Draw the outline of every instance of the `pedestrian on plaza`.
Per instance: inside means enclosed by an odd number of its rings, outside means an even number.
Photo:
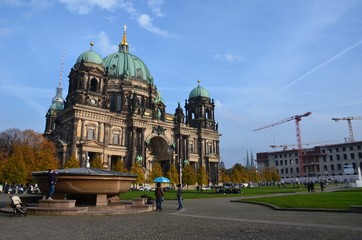
[[[163,191],[161,187],[161,184],[159,183],[157,183],[156,186],[155,194],[156,198],[156,211],[161,211],[162,209],[162,203],[164,199],[163,198]]]
[[[49,190],[49,191],[47,195],[47,199],[50,200],[52,200],[52,196],[55,191],[55,187],[57,182],[58,172],[56,170],[50,169],[49,168],[48,173]]]
[[[183,209],[182,200],[184,199],[182,198],[183,190],[181,184],[179,184],[177,185],[178,189],[177,192],[178,206],[177,210],[179,210]]]

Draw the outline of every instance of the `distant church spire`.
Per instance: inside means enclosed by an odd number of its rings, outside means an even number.
[[[250,164],[249,162],[249,158],[248,151],[247,149],[246,156],[247,154],[246,159],[246,167],[248,168]]]
[[[64,48],[61,63],[61,69],[60,74],[58,87],[56,89],[56,95],[52,100],[52,104],[57,103],[64,105],[64,100],[62,96],[62,81],[64,65],[65,51],[65,49]]]
[[[128,51],[128,45],[126,33],[127,29],[127,27],[128,26],[124,25],[124,32],[123,36],[122,41],[119,45],[119,51],[129,52]]]

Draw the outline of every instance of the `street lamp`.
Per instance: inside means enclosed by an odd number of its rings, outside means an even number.
[[[173,145],[170,145],[168,151],[170,158],[170,165],[169,169],[170,175],[170,180],[172,186],[172,173],[171,169],[172,163],[172,157],[174,149],[173,150]]]

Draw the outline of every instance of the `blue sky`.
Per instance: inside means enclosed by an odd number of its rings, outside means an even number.
[[[283,0],[187,0],[183,1],[155,0],[0,0],[0,99],[2,103],[0,109],[0,131],[10,128],[29,129],[42,133],[45,127],[45,115],[51,103],[60,77],[62,57],[65,48],[63,79],[63,98],[67,95],[68,75],[78,56],[89,48],[89,42],[95,42],[94,50],[104,57],[116,51],[122,38],[123,24],[127,25],[127,36],[131,53],[139,57],[146,63],[167,106],[167,112],[173,113],[179,101],[183,105],[191,90],[196,87],[198,78],[216,102],[215,116],[221,135],[221,160],[229,167],[236,163],[244,163],[247,154],[273,150],[268,145],[297,144],[294,120],[256,132],[252,130],[289,117],[312,111],[311,115],[300,122],[302,142],[309,145],[343,142],[349,136],[347,121],[334,122],[330,118],[337,117],[362,116],[362,0],[301,0],[297,1]],[[362,140],[362,121],[352,121],[355,140]]]

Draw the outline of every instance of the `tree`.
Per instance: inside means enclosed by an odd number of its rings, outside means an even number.
[[[280,175],[278,173],[277,169],[274,167],[273,166],[270,170],[270,174],[271,174],[272,181],[277,182],[281,180]]]
[[[183,183],[187,185],[187,186],[196,184],[196,174],[193,168],[190,164],[186,164],[182,171],[183,179]]]
[[[198,184],[202,186],[204,185],[208,185],[208,178],[209,180],[208,173],[207,174],[206,170],[204,166],[201,166],[198,171],[197,176],[197,180]]]
[[[32,172],[36,171],[45,170],[52,168],[58,168],[58,163],[55,157],[55,147],[53,143],[48,140],[41,134],[37,133],[32,130],[26,130],[22,131],[15,129],[10,129],[0,133],[0,147],[1,155],[0,153],[2,163],[13,164],[9,159],[14,159],[14,161],[20,161],[25,164],[25,168],[21,167],[22,163],[19,163],[19,171],[25,171],[20,174],[25,176],[25,182],[27,183],[32,181]],[[2,178],[6,177],[8,181],[21,180],[16,175],[6,174],[7,169],[3,165],[0,169]],[[16,179],[8,179],[13,176]]]
[[[92,168],[96,168],[103,169],[103,166],[101,158],[98,156],[97,156],[91,161],[90,165]]]
[[[3,175],[2,173],[5,182],[7,182],[11,184],[23,184],[27,183],[29,179],[28,178],[27,173],[28,173],[26,165],[24,161],[22,153],[20,148],[16,147],[13,150],[13,154],[11,155],[3,168]]]
[[[80,163],[77,159],[75,155],[72,155],[68,161],[67,160],[64,166],[64,168],[78,168],[80,167]]]
[[[145,179],[143,170],[141,166],[136,162],[134,162],[131,167],[130,173],[135,174],[137,174],[138,175],[135,182],[133,183],[137,184],[141,184],[145,182]]]
[[[19,143],[21,139],[22,132],[18,129],[12,128],[13,129],[8,129],[0,133],[0,151],[6,159],[7,158],[11,155],[12,150],[15,143]]]
[[[156,162],[152,165],[152,169],[150,173],[150,180],[153,181],[153,179],[157,178],[158,177],[163,176],[163,172],[160,164],[158,163],[160,162]]]
[[[178,184],[179,182],[179,174],[176,167],[173,164],[171,167],[171,175],[169,170],[166,175],[167,175],[167,176],[170,180],[172,185],[174,184]]]
[[[113,170],[115,171],[122,172],[128,172],[124,165],[123,161],[119,160],[118,160],[115,165]]]
[[[220,180],[222,183],[226,183],[231,181],[230,178],[230,177],[226,169],[224,168],[220,168]]]

